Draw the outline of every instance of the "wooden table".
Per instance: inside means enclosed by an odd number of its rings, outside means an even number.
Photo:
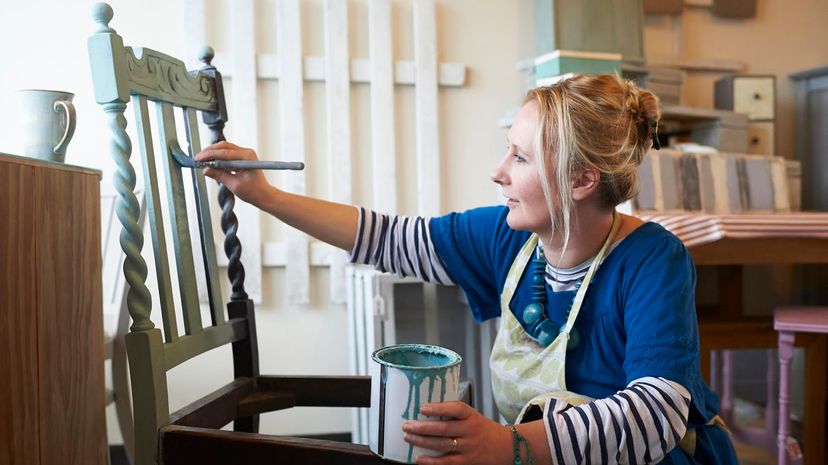
[[[100,171],[0,154],[0,464],[101,465],[106,463],[106,441],[102,310],[100,200]]]

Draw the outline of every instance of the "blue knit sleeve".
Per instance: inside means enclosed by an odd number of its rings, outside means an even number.
[[[690,411],[691,420],[704,421],[702,417],[709,417],[709,409],[705,404],[708,396],[700,376],[699,359],[699,335],[695,305],[695,268],[689,253],[681,241],[670,233],[665,231],[641,250],[635,273],[623,285],[622,292],[624,303],[624,322],[627,338],[624,366],[627,382],[644,377],[661,377],[674,381],[687,388],[693,400]]]
[[[522,244],[520,237],[529,235],[511,230],[506,223],[507,208],[501,206],[477,208],[460,213],[453,213],[440,217],[432,218],[430,222],[430,232],[435,248],[451,279],[464,290],[475,318],[478,322],[500,316],[499,296],[509,265]]]

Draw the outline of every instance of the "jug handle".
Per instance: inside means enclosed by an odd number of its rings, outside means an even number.
[[[56,154],[64,153],[74,133],[76,125],[76,114],[74,106],[71,102],[67,101],[59,100],[54,103],[53,107],[54,111],[59,111],[60,108],[66,113],[67,121],[66,129],[62,138],[58,144],[53,148],[53,152]]]

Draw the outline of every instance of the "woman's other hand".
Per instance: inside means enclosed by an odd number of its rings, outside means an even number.
[[[261,208],[261,202],[266,196],[269,190],[275,189],[268,182],[262,171],[258,169],[231,171],[205,167],[204,174],[223,184],[240,199]],[[205,148],[194,158],[198,161],[221,160],[258,160],[256,152],[252,149],[240,147],[229,142],[222,141]]]
[[[428,421],[409,420],[404,423],[405,441],[411,444],[433,450],[447,452],[441,457],[417,456],[416,463],[420,465],[447,465],[452,464],[501,465],[513,462],[512,445],[512,435],[508,428],[486,418],[466,403],[457,401],[427,404],[421,408],[421,414],[428,416],[450,418],[446,420]]]

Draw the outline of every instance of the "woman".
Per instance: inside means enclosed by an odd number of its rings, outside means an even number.
[[[637,188],[636,168],[653,144],[660,113],[655,95],[615,76],[578,76],[529,92],[509,131],[506,154],[491,177],[508,200],[506,206],[480,208],[435,218],[411,218],[391,216],[287,193],[270,186],[260,171],[204,171],[242,198],[312,236],[351,252],[351,261],[372,264],[381,270],[464,288],[476,320],[502,317],[491,360],[493,390],[500,413],[513,425],[501,426],[460,402],[435,403],[422,407],[422,414],[452,418],[445,421],[409,421],[403,426],[408,443],[450,453],[440,457],[418,457],[419,464],[602,463],[727,464],[739,463],[717,413],[718,399],[701,381],[698,363],[698,331],[694,304],[695,270],[687,250],[677,238],[658,225],[616,213],[615,206],[635,195]],[[255,152],[222,142],[204,150],[197,159],[256,159]]]

